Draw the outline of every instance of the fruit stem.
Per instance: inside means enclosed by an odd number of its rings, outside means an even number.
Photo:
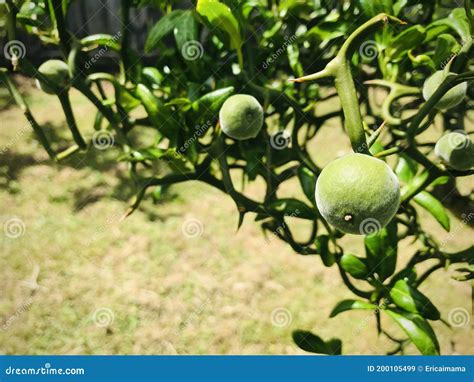
[[[344,60],[339,66],[335,80],[335,86],[338,93],[343,111],[345,122],[345,126],[351,142],[354,152],[359,153],[370,154],[368,145],[366,141],[365,130],[364,132],[362,117],[360,112],[357,94],[348,61]]]
[[[86,149],[87,145],[84,140],[77,126],[74,115],[71,105],[68,93],[66,92],[64,93],[58,94],[58,97],[62,106],[66,119],[67,123],[72,134],[73,138],[76,143],[82,150]]]
[[[354,51],[358,45],[357,42],[381,23],[386,23],[390,21],[403,24],[404,22],[395,17],[382,13],[369,20],[354,31],[346,40],[338,53],[334,59],[330,61],[322,71],[303,77],[291,80],[293,82],[303,82],[317,80],[328,77],[335,77],[335,84],[336,90],[339,96],[345,119],[345,125],[354,151],[370,155],[369,148],[366,140],[361,113],[360,114],[359,103],[350,65],[351,58]]]

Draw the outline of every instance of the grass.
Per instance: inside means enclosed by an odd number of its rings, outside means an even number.
[[[0,353],[13,354],[304,354],[292,343],[291,332],[296,329],[310,330],[325,339],[336,337],[343,339],[343,352],[347,354],[384,354],[390,347],[387,341],[377,337],[372,316],[365,312],[349,312],[332,319],[328,318],[330,311],[340,299],[354,297],[345,287],[334,268],[325,268],[317,257],[299,257],[285,244],[272,237],[264,238],[257,223],[247,218],[242,228],[236,233],[237,215],[231,198],[203,184],[188,183],[171,187],[165,201],[154,205],[150,199],[125,222],[120,220],[134,191],[123,166],[114,160],[118,153],[112,148],[86,157],[79,155],[60,165],[52,164],[33,138],[20,111],[13,106],[1,112],[2,127],[0,137],[2,143],[7,142],[8,149],[0,158],[0,219],[4,227],[14,216],[22,221],[20,238],[0,236]],[[451,280],[452,271],[440,271],[421,288],[440,308],[444,317],[455,308],[471,309],[471,285]],[[25,83],[34,115],[66,148],[69,137],[64,131],[63,115],[56,99],[29,88]],[[439,322],[434,322],[443,354],[473,354],[471,328],[467,325],[451,330]],[[327,125],[313,148],[320,165],[349,150],[348,142],[338,127]],[[453,233],[449,236],[425,213],[425,227],[440,240],[447,239],[452,250],[468,246],[472,241],[472,229],[452,216]],[[92,133],[93,109],[85,99],[72,91],[72,99],[79,125],[89,138]],[[362,254],[362,238],[348,235],[344,240],[346,249]],[[196,221],[201,222],[202,234],[194,239],[183,236],[183,228]],[[399,263],[403,264],[415,248],[403,241]],[[402,337],[400,330],[384,318],[384,323],[393,334]],[[259,184],[249,186],[248,193],[260,193]],[[472,188],[472,183],[463,179],[462,189]],[[409,347],[408,353],[417,354],[416,349]],[[287,190],[290,194],[295,188],[289,185]]]

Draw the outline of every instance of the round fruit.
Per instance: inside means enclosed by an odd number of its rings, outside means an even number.
[[[264,117],[263,108],[253,96],[242,94],[238,94],[230,97],[226,100],[220,110],[219,117],[221,128],[226,135],[237,140],[243,140],[253,138],[257,136],[263,125]]]
[[[356,153],[344,156],[332,162],[324,168],[317,180],[315,193],[317,206],[322,216],[333,226],[346,233],[366,235],[374,233],[388,224],[397,212],[400,202],[400,186],[396,176],[388,165],[382,160],[363,154]]]
[[[448,109],[453,107],[459,104],[466,97],[467,87],[467,83],[463,81],[463,83],[456,85],[443,95],[443,96],[438,102],[436,106],[439,109]],[[426,101],[431,97],[433,93],[437,90],[448,74],[454,74],[452,73],[448,73],[442,70],[436,72],[425,81],[423,87],[423,96]]]
[[[60,88],[64,88],[69,86],[70,78],[70,74],[68,65],[64,61],[52,59],[45,62],[39,67],[38,71],[46,77],[52,82],[59,86]],[[36,83],[38,88],[49,94],[55,94],[56,92],[46,84],[41,82],[38,79]]]
[[[470,168],[474,167],[474,145],[473,143],[467,134],[458,132],[452,132],[445,135],[438,140],[435,146],[435,154],[448,166],[456,170],[463,171],[469,170]]]

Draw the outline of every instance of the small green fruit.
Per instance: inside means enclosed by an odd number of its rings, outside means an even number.
[[[375,233],[390,222],[396,213],[400,203],[400,186],[397,177],[388,165],[382,160],[363,154],[350,154],[336,160],[325,167],[317,179],[315,193],[317,206],[322,216],[333,226],[346,233],[365,235]]]
[[[239,140],[243,140],[253,138],[257,136],[263,125],[264,117],[263,108],[253,96],[242,94],[238,94],[230,97],[225,101],[220,110],[219,117],[221,127],[223,132],[230,137]]]
[[[467,83],[463,81],[463,83],[456,85],[443,95],[443,97],[437,102],[436,108],[441,109],[448,109],[453,107],[461,103],[466,96],[467,88]],[[433,93],[437,90],[448,74],[454,74],[452,73],[448,73],[442,70],[436,72],[425,81],[423,87],[423,96],[426,101],[431,97]]]
[[[70,82],[70,74],[68,65],[64,61],[52,59],[45,62],[39,67],[38,71],[62,89],[68,87]],[[44,83],[38,80],[36,82],[38,88],[49,94],[57,94],[54,90]]]
[[[438,140],[435,146],[435,154],[448,166],[456,170],[463,171],[469,170],[470,168],[474,167],[474,145],[473,143],[467,134],[458,132],[452,132],[445,135]]]

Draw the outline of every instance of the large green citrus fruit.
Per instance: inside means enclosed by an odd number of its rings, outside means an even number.
[[[38,71],[46,77],[52,82],[56,84],[61,88],[65,88],[69,86],[70,78],[70,74],[68,65],[64,62],[60,60],[53,59],[45,62],[39,67]],[[47,85],[37,80],[37,85],[40,89],[49,94],[55,94],[55,91]]]
[[[445,135],[438,140],[435,146],[435,154],[448,166],[456,170],[463,171],[468,170],[474,166],[474,145],[473,143],[467,134],[458,132],[452,132]]]
[[[221,128],[226,135],[237,140],[243,140],[256,137],[263,125],[264,117],[263,109],[259,102],[253,96],[242,94],[238,94],[230,97],[225,101],[220,110],[219,117]]]
[[[397,177],[388,165],[382,160],[363,154],[350,154],[336,160],[325,167],[317,179],[315,195],[318,209],[325,220],[338,229],[346,233],[366,235],[374,233],[388,224],[397,212],[400,202],[400,187]]]
[[[456,85],[443,95],[443,97],[437,102],[436,108],[441,109],[448,109],[453,107],[459,104],[466,97],[467,87],[467,83],[463,81],[463,83]],[[423,96],[425,100],[428,100],[436,90],[437,90],[448,74],[453,74],[451,73],[447,73],[443,70],[441,70],[436,72],[425,81],[423,87]]]

